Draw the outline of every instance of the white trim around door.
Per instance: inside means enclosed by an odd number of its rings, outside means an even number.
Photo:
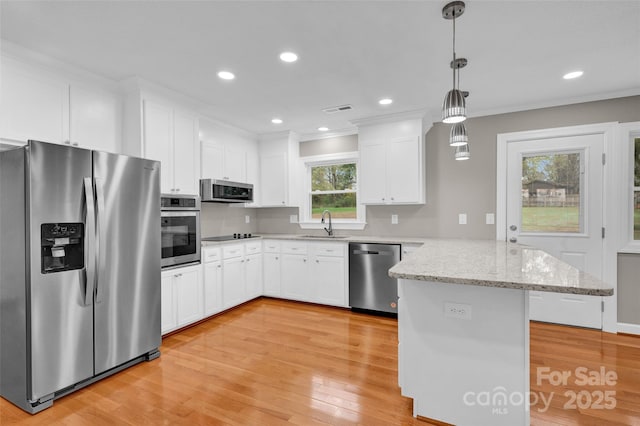
[[[496,240],[507,241],[507,152],[508,144],[514,142],[596,134],[601,134],[604,139],[604,161],[618,157],[615,153],[619,151],[618,123],[614,122],[507,133],[497,135],[497,149]],[[602,319],[603,331],[617,333],[617,248],[620,223],[617,219],[622,206],[618,196],[620,183],[615,168],[605,165],[603,177],[603,224],[605,231],[602,265],[602,279],[614,287],[614,296],[604,298],[604,310]]]

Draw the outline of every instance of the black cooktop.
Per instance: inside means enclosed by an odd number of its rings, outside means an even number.
[[[245,233],[243,234],[240,233],[236,234],[219,236],[207,237],[201,238],[202,241],[212,241],[210,242],[219,241],[225,241],[245,239],[254,238],[258,238],[258,236],[253,235],[249,233]]]

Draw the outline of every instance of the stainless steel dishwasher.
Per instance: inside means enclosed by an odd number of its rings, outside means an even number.
[[[397,314],[397,303],[398,299],[396,279],[389,277],[388,270],[400,261],[401,246],[397,244],[357,243],[349,243],[349,304],[353,310],[363,310]]]

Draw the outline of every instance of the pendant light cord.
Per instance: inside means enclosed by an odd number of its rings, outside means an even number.
[[[453,50],[452,48],[453,54],[452,70],[453,72],[453,88],[456,89],[456,83],[455,78],[456,74],[455,72],[456,68],[455,59],[456,61],[455,44],[455,24],[456,18],[455,7],[452,13],[453,13],[453,17],[452,22],[453,20]]]

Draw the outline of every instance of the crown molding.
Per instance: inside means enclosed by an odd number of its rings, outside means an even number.
[[[356,126],[352,126],[354,127],[350,127],[324,132],[314,132],[302,134],[300,136],[300,142],[305,142],[315,140],[327,139],[337,137],[353,135],[358,135],[358,130]]]
[[[431,123],[431,114],[425,109],[414,110],[401,112],[356,119],[349,122],[358,127],[363,126],[381,124],[412,119],[421,119],[423,123],[427,122]]]

